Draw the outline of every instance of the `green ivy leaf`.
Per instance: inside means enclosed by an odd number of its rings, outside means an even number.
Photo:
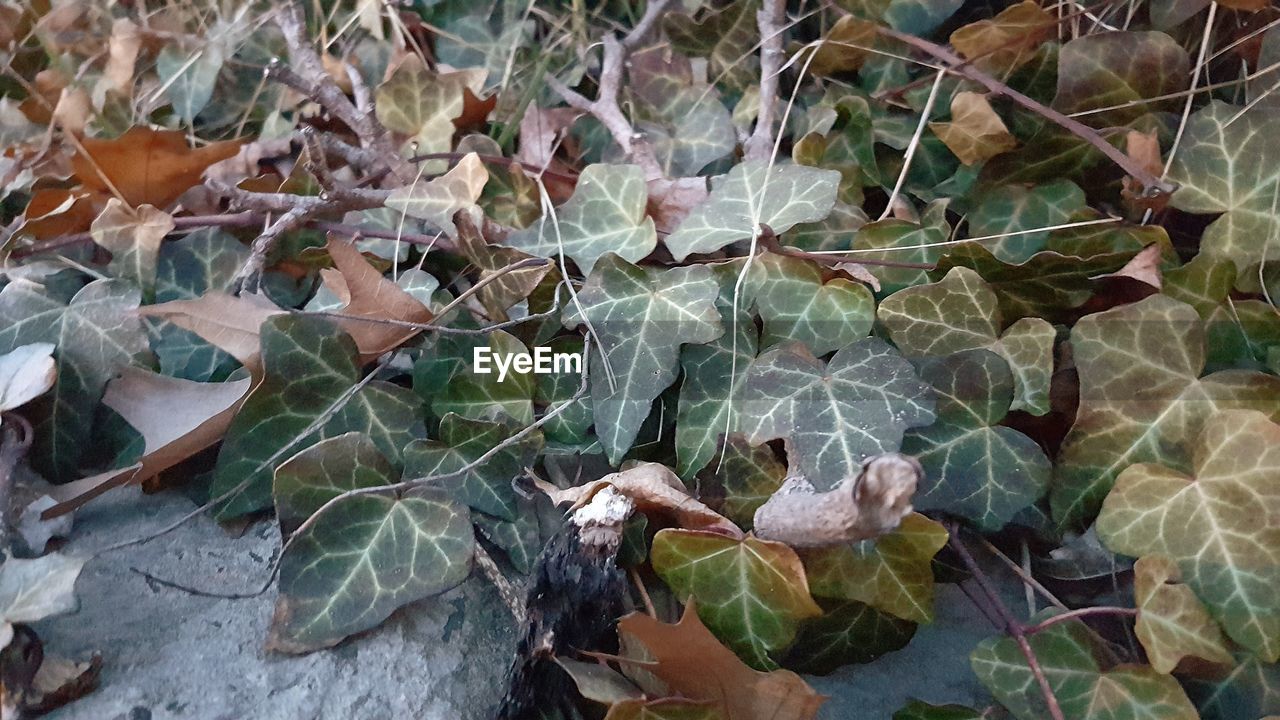
[[[1194,114],[1187,125],[1182,144],[1169,167],[1169,179],[1180,184],[1171,201],[1173,207],[1187,212],[1223,214],[1205,229],[1200,245],[1202,254],[1232,261],[1238,272],[1237,281],[1243,289],[1257,290],[1257,266],[1265,258],[1280,257],[1280,222],[1277,218],[1277,195],[1280,191],[1280,151],[1271,140],[1280,130],[1280,115],[1262,108],[1241,114],[1239,108],[1215,101]]]
[[[802,475],[821,491],[859,473],[863,459],[870,455],[897,450],[905,430],[933,422],[933,394],[899,353],[878,338],[864,338],[837,352],[829,363],[823,363],[799,344],[778,348],[760,356],[750,367],[743,389],[742,422],[752,445],[779,438],[787,439],[790,470]]]
[[[32,422],[36,433],[30,458],[36,470],[50,479],[65,480],[74,479],[82,454],[89,448],[94,414],[108,380],[147,348],[147,340],[135,312],[140,302],[140,292],[131,283],[117,280],[99,280],[84,286],[66,303],[52,296],[46,287],[24,279],[14,279],[0,290],[0,355],[32,343],[53,343],[58,380],[52,389],[24,407],[24,413]]]
[[[354,489],[388,484],[396,480],[398,471],[367,435],[356,431],[323,440],[301,451],[276,468],[273,483],[273,494],[277,517],[283,534],[287,536],[326,503],[344,492]]]
[[[451,376],[442,391],[438,385],[433,392],[432,411],[438,418],[453,413],[465,418],[480,420],[493,419],[504,414],[525,426],[533,421],[533,395],[537,377],[532,373],[517,373],[512,366],[501,380],[495,360],[489,359],[488,374],[479,373],[477,368],[470,364],[471,358],[466,358],[467,366]],[[520,340],[503,331],[493,331],[487,335],[488,342],[479,344],[491,350],[490,358],[509,358],[517,354],[526,354],[529,350]]]
[[[698,474],[698,496],[710,506],[733,521],[744,530],[750,530],[753,525],[755,511],[777,491],[786,476],[786,467],[767,445],[751,445],[738,432],[725,437],[722,453],[713,457],[711,463]]]
[[[1205,420],[1194,444],[1187,442],[1186,452],[1194,454],[1193,475],[1154,463],[1132,465],[1121,473],[1105,502],[1097,524],[1098,535],[1111,550],[1133,556],[1160,554],[1174,559],[1185,580],[1230,637],[1272,663],[1280,657],[1280,596],[1274,590],[1280,583],[1280,548],[1273,528],[1265,519],[1280,513],[1280,426],[1255,411],[1234,410],[1217,413]]]
[[[1024,409],[1035,415],[1042,415],[1049,411],[1049,383],[1052,372],[1054,329],[1040,318],[1023,318],[1001,334],[1003,325],[996,295],[977,273],[966,268],[958,267],[950,270],[942,280],[936,283],[904,289],[888,297],[880,304],[878,315],[894,343],[908,356],[939,356],[981,348],[989,349],[1005,359],[1014,373],[1015,389],[1012,409]]]
[[[1038,252],[1021,264],[1012,264],[1000,260],[980,243],[966,242],[954,246],[937,261],[936,273],[943,277],[956,267],[966,267],[978,273],[996,295],[1000,312],[1006,320],[1033,317],[1057,318],[1067,310],[1080,306],[1094,294],[1097,285],[1091,278],[1120,270],[1136,252],[1121,252],[1083,257],[1051,251]],[[1166,273],[1166,289],[1170,278]]]
[[[484,538],[503,551],[514,569],[523,574],[529,574],[533,570],[542,547],[537,509],[533,500],[518,499],[514,521],[501,520],[481,513],[473,513],[472,518]]]
[[[1234,660],[1226,646],[1221,630],[1189,586],[1181,583],[1177,566],[1170,558],[1160,555],[1149,555],[1138,559],[1134,566],[1134,586],[1135,602],[1139,612],[1134,631],[1145,649],[1150,665],[1159,672],[1170,673],[1184,657],[1193,657],[1220,664],[1233,664]]]
[[[366,432],[381,452],[396,462],[400,457],[400,449],[414,437],[414,428],[421,423],[421,406],[411,391],[384,381],[372,381],[355,394],[320,427],[308,433],[309,427],[334,407],[362,379],[355,343],[347,333],[321,318],[296,315],[275,315],[261,325],[261,341],[264,375],[259,385],[252,391],[230,425],[218,457],[211,493],[215,497],[236,491],[218,510],[219,519],[232,519],[271,506],[272,474],[277,466],[296,453],[322,439],[353,432]]]
[[[761,224],[767,225],[776,233],[782,233],[798,224],[822,220],[833,209],[840,173],[798,165],[774,165],[762,160],[752,160],[736,165],[715,187],[707,201],[695,207],[675,231],[664,240],[676,260],[683,260],[691,254],[714,252],[735,241],[752,238]]]
[[[590,428],[593,423],[593,417],[590,393],[572,402],[572,406],[543,425],[542,430],[548,441],[572,444],[586,441],[590,435]],[[551,373],[537,376],[533,399],[545,407],[545,412],[549,413],[570,401],[582,385],[582,376],[578,373]],[[554,338],[547,346],[555,353],[573,353],[582,354],[585,344],[579,336]]]
[[[1183,720],[1196,717],[1195,709],[1175,679],[1144,666],[1126,665],[1104,668],[1103,660],[1111,655],[1088,627],[1077,619],[1053,625],[1030,636],[1028,641],[1062,710],[1063,716],[1075,720]],[[972,668],[984,686],[1019,720],[1041,720],[1049,716],[1040,687],[1013,637],[1002,636],[984,640],[971,654]]]
[[[937,421],[926,428],[910,431],[902,441],[903,452],[917,457],[926,472],[914,502],[919,509],[945,511],[969,519],[987,531],[997,531],[1023,509],[1033,504],[1048,488],[1053,465],[1034,440],[1011,428],[998,426],[1008,412],[1014,392],[1014,378],[1007,363],[990,351],[978,349],[924,362],[919,372],[938,392]]]
[[[1205,673],[1199,677],[1189,677],[1184,681],[1187,692],[1199,710],[1202,720],[1235,720],[1239,718],[1263,718],[1280,713],[1280,665],[1262,662],[1250,654],[1240,653],[1235,658],[1238,664],[1224,671],[1216,673]]]
[[[972,237],[982,237],[1013,233],[1019,233],[983,243],[994,256],[1004,262],[1015,264],[1025,262],[1044,247],[1050,231],[1024,232],[1029,230],[1068,223],[1074,214],[1085,207],[1085,195],[1080,188],[1068,180],[1057,180],[1029,188],[1018,185],[1006,185],[986,193],[968,218],[968,234]]]
[[[452,168],[442,175],[428,181],[418,181],[392,190],[385,201],[385,206],[406,216],[426,221],[450,237],[456,237],[459,233],[452,219],[459,210],[467,210],[478,215],[479,210],[476,204],[489,178],[486,168],[475,153],[468,153]]]
[[[915,633],[916,624],[889,615],[857,601],[846,600],[824,604],[823,616],[804,621],[784,663],[789,668],[805,673],[825,675],[845,665],[868,663],[885,654],[905,647]]]
[[[735,3],[718,9],[710,9],[698,22],[685,13],[667,13],[663,18],[663,28],[675,49],[681,53],[709,58],[709,76],[731,89],[744,89],[759,80],[758,62],[749,49],[759,40],[754,9],[750,6]]]
[[[437,439],[413,441],[404,448],[405,478],[418,478],[457,472],[506,440],[519,429],[503,423],[469,419],[450,413],[441,420]],[[482,464],[463,473],[450,477],[437,484],[456,493],[461,500],[474,509],[507,521],[516,519],[517,497],[511,484],[533,461],[543,443],[540,433],[534,432],[519,442],[513,444]]]
[[[167,44],[156,56],[156,70],[166,97],[179,117],[188,125],[192,124],[195,118],[210,102],[220,72],[224,63],[224,50],[221,43],[210,30],[209,40],[200,47],[192,47],[190,43]]]
[[[712,632],[748,664],[760,670],[772,670],[778,667],[769,654],[787,647],[795,637],[798,621],[821,614],[821,610],[810,596],[801,562],[792,549],[784,544],[760,540],[753,537],[738,539],[710,532],[678,529],[666,529],[658,532],[653,541],[651,559],[654,570],[684,601],[691,597],[695,598],[698,615]]]
[[[943,0],[936,2],[928,0],[890,0],[887,8],[883,14],[883,18],[891,27],[904,33],[923,36],[927,35],[941,24],[961,7],[963,0]]]
[[[895,219],[880,220],[863,225],[854,236],[853,248],[858,251],[858,257],[873,261],[901,262],[935,264],[941,254],[940,244],[949,239],[950,227],[946,220],[946,203],[936,202],[928,207],[918,222]],[[881,283],[881,292],[887,294],[928,281],[927,271],[922,269],[876,266],[868,266],[868,270]]]
[[[1184,90],[1191,60],[1180,44],[1162,32],[1129,31],[1096,33],[1076,38],[1064,44],[1059,54],[1057,94],[1053,103],[1054,108],[1068,114],[1103,108],[1112,109],[1083,116],[1081,121],[1094,127],[1103,128],[1128,125],[1153,112],[1175,106],[1176,100],[1142,101]]]
[[[737,406],[746,371],[758,353],[759,332],[751,315],[746,311],[751,303],[745,291],[737,304],[736,323],[733,318],[735,284],[742,266],[742,260],[707,265],[719,289],[715,304],[726,332],[705,344],[685,344],[681,350],[680,363],[684,378],[680,388],[675,434],[678,473],[685,479],[698,472],[714,457],[723,435],[739,430]]]
[[[802,342],[815,355],[824,355],[868,335],[874,322],[875,306],[871,292],[863,285],[836,273],[826,271],[814,261],[766,252],[756,257],[750,265],[748,287],[758,313],[764,322],[760,345],[765,349],[786,342]]]
[[[898,528],[877,538],[852,544],[804,551],[801,555],[808,575],[812,594],[819,597],[857,601],[902,619],[914,622],[931,622],[933,618],[934,577],[932,570],[932,558],[947,543],[948,533],[940,524],[917,513],[905,517]]]
[[[1251,408],[1280,417],[1280,378],[1252,371],[1223,371],[1200,377],[1205,359],[1203,323],[1192,307],[1158,294],[1143,300],[1080,319],[1070,337],[1080,381],[1080,403],[1074,424],[1064,441],[1057,462],[1050,500],[1055,520],[1066,526],[1082,526],[1094,516],[1119,473],[1134,463],[1155,462],[1180,471],[1191,470],[1191,447],[1205,419],[1220,409]]]
[[[280,589],[267,647],[296,654],[334,645],[349,635],[376,627],[400,606],[443,592],[461,583],[470,573],[475,541],[467,508],[450,499],[442,489],[417,489],[401,495],[367,494],[343,498],[294,539],[280,561]]]
[[[597,433],[611,463],[616,465],[634,441],[654,399],[675,380],[681,343],[707,343],[724,333],[714,303],[718,290],[709,270],[699,265],[659,270],[638,267],[610,253],[600,259],[578,295],[578,302],[564,309],[564,324],[571,329],[589,320],[600,342],[592,348],[591,396]],[[609,371],[616,382],[616,391],[609,384]]]
[[[555,219],[544,216],[527,228],[510,234],[501,244],[539,257],[559,258],[562,246],[564,255],[570,257],[584,274],[589,274],[602,255],[611,252],[630,262],[637,262],[651,253],[658,243],[653,219],[646,216],[645,209],[648,196],[643,170],[636,165],[612,165],[596,164],[587,166],[580,176],[571,199],[556,211]]]

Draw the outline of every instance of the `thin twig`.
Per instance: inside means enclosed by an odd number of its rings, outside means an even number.
[[[1005,632],[1012,636],[1027,661],[1030,671],[1038,683],[1050,716],[1054,720],[1065,720],[1062,710],[1037,658],[1027,639],[1023,626],[1012,614],[1003,602],[972,555],[959,538],[960,526],[953,523],[949,528],[949,542],[989,601],[992,609],[1000,618]]]
[[[1140,611],[1134,608],[1103,606],[1096,606],[1072,610],[1052,616],[1034,625],[1025,627],[1023,631],[1027,636],[1037,633],[1057,624],[1070,620],[1094,616],[1109,616],[1136,617]]]
[[[620,42],[612,35],[606,35],[603,39],[603,56],[599,80],[597,99],[593,101],[566,86],[553,76],[547,75],[546,83],[565,100],[570,106],[592,115],[606,128],[627,157],[643,169],[647,180],[662,178],[665,174],[646,138],[636,132],[617,104],[625,58],[625,50]]]
[[[891,214],[911,167],[913,159],[927,125],[941,85],[946,73],[940,69],[936,75],[925,104],[921,112],[921,116],[916,129],[906,149],[903,160],[903,165],[883,211],[877,220],[883,220]]]
[[[628,568],[628,573],[640,596],[647,613],[651,618],[658,618],[655,606],[649,594],[641,576],[635,568]]]
[[[755,126],[744,147],[744,157],[748,160],[758,160],[770,157],[774,146],[774,126],[782,63],[785,57],[783,49],[783,40],[786,0],[763,0],[763,8],[757,12],[757,24],[761,37],[760,56],[761,78],[759,92],[759,109]]]
[[[1023,568],[1002,552],[998,548],[985,538],[980,538],[982,544],[989,552],[1019,577],[1022,582],[1029,588],[1039,593],[1052,604],[1065,611],[1068,607]]]
[[[511,583],[503,574],[493,559],[484,548],[480,541],[476,540],[474,547],[474,562],[481,570],[487,579],[493,584],[502,600],[509,608],[517,624],[523,624],[525,617],[525,608],[520,594]]]
[[[1111,160],[1128,174],[1142,184],[1147,193],[1170,194],[1177,188],[1176,184],[1158,178],[1139,162],[1131,158],[1103,138],[1093,129],[1011,88],[1004,83],[969,65],[949,50],[933,42],[878,25],[876,32],[912,46],[947,64],[949,71],[982,85],[993,93],[1007,97],[1014,102],[1056,124],[1090,144]]]

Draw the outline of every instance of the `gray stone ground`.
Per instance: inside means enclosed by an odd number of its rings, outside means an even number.
[[[474,720],[489,718],[500,694],[515,635],[509,613],[487,582],[474,579],[446,595],[404,608],[382,627],[330,649],[297,658],[266,653],[262,650],[275,590],[253,599],[231,600],[201,597],[151,583],[131,567],[186,585],[225,592],[245,591],[262,583],[279,542],[273,525],[262,521],[241,536],[233,537],[204,516],[158,540],[91,560],[77,584],[80,611],[36,625],[49,653],[81,658],[99,650],[105,659],[101,686],[96,692],[48,716],[52,720]],[[955,586],[939,587],[937,622],[921,628],[909,646],[869,664],[845,667],[830,676],[808,678],[818,691],[831,696],[820,715],[820,720],[887,720],[911,696],[929,701],[983,704],[990,700],[968,669],[968,652],[993,630],[971,603]],[[191,503],[177,494],[144,496],[132,489],[104,498],[79,513],[68,551],[85,553],[168,524],[192,509]],[[1010,607],[1022,608],[1020,586],[997,574]]]
[[[153,584],[129,568],[136,567],[159,577],[204,589],[235,592],[261,585],[278,545],[277,533],[270,523],[259,522],[240,537],[232,537],[205,516],[158,540],[90,560],[77,584],[80,611],[36,625],[48,652],[82,659],[99,650],[105,659],[100,689],[47,717],[53,720],[348,720],[470,720],[491,717],[492,706],[500,696],[514,638],[511,615],[487,582],[471,580],[452,592],[402,609],[381,627],[333,648],[297,658],[265,653],[262,648],[274,600],[274,589],[254,599],[232,600],[201,597]],[[193,509],[191,503],[175,493],[146,496],[126,489],[80,511],[68,551],[85,553],[163,526]]]

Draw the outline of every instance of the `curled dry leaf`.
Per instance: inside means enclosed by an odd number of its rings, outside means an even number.
[[[398,346],[419,333],[422,329],[396,324],[401,322],[428,323],[433,317],[432,311],[368,263],[352,243],[331,237],[326,246],[337,268],[337,273],[324,273],[325,284],[346,303],[339,313],[352,319],[339,319],[338,324],[355,340],[363,361],[367,362]],[[394,321],[389,323],[376,321]]]
[[[261,373],[259,328],[266,319],[284,312],[263,296],[251,295],[234,296],[213,290],[194,300],[178,300],[142,307],[137,311],[143,316],[160,317],[199,336],[232,356],[256,376]]]
[[[661,464],[645,462],[583,485],[562,490],[544,481],[534,480],[538,487],[556,504],[572,503],[571,511],[587,504],[597,492],[606,487],[612,487],[632,499],[640,510],[669,514],[684,528],[705,530],[737,538],[743,537],[743,533],[734,523],[691,496],[681,480],[672,470]]]
[[[53,493],[60,502],[42,514],[43,518],[52,518],[70,512],[106,491],[132,481],[141,482],[209,447],[221,440],[253,383],[251,377],[223,383],[202,383],[161,375],[137,368],[126,368],[120,377],[109,383],[103,401],[143,436],[145,443],[144,454],[139,462],[131,466],[112,470],[55,487]]]
[[[55,346],[51,343],[33,343],[20,346],[9,352],[0,356],[0,411],[12,410],[43,394],[51,388],[56,380],[56,367],[52,356]]]

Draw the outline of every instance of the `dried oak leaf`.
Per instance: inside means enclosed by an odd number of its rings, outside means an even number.
[[[634,679],[649,692],[655,680],[664,684],[670,692],[694,700],[707,700],[720,704],[729,720],[808,720],[815,717],[819,707],[827,698],[814,691],[799,675],[787,670],[760,672],[747,666],[730,650],[721,644],[701,622],[691,600],[678,624],[667,624],[641,613],[632,613],[619,620],[618,631],[626,655],[647,662],[636,666]]]
[[[75,173],[85,189],[105,195],[112,194],[112,186],[132,208],[147,203],[163,209],[188,189],[200,183],[202,174],[208,166],[235,155],[244,141],[238,140],[217,142],[198,148],[189,148],[185,133],[178,131],[159,131],[144,127],[134,127],[116,139],[83,138],[80,142],[86,154],[77,152],[71,160]]]

